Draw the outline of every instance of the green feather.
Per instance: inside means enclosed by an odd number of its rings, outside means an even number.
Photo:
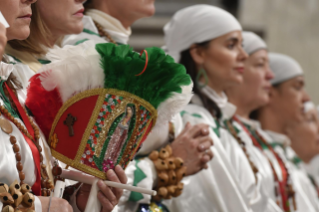
[[[149,58],[147,68],[144,73],[139,76],[134,76],[142,72],[145,65],[146,57],[145,53],[141,56],[137,53],[128,45],[123,45],[117,46],[111,43],[105,44],[97,44],[96,49],[101,56],[101,66],[105,73],[105,77],[104,88],[111,88],[125,91],[133,94],[147,101],[156,108],[158,107],[160,103],[170,98],[173,92],[181,93],[182,89],[181,86],[186,86],[191,84],[191,79],[183,66],[174,62],[173,58],[166,54],[162,49],[154,47],[146,48]]]

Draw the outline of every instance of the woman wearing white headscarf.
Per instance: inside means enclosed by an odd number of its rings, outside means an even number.
[[[183,193],[180,197],[165,202],[171,211],[242,211],[256,211],[261,212],[266,210],[268,198],[260,189],[262,177],[258,173],[254,174],[251,163],[245,153],[244,148],[230,133],[221,126],[224,122],[232,117],[236,109],[233,105],[229,104],[224,91],[232,87],[241,84],[243,80],[244,62],[247,56],[242,47],[242,40],[241,27],[237,20],[230,14],[219,8],[207,5],[196,5],[178,11],[164,29],[167,52],[178,62],[184,65],[194,81],[194,96],[191,103],[181,112],[184,123],[190,122],[191,124],[206,123],[210,125],[210,134],[214,141],[212,149],[214,153],[214,158],[209,164],[209,169],[187,178],[183,181],[185,185]]]
[[[265,105],[269,102],[269,91],[271,86],[270,81],[274,76],[269,67],[268,53],[266,43],[258,36],[251,32],[243,32],[244,41],[243,46],[249,57],[245,62],[244,83],[236,87],[227,90],[227,94],[230,102],[237,106],[236,114],[233,118],[233,126],[239,130],[238,136],[246,143],[246,148],[252,160],[258,169],[263,178],[262,186],[263,190],[269,198],[267,207],[267,211],[287,211],[287,192],[285,192],[285,184],[282,183],[283,175],[280,171],[281,169],[281,165],[286,166],[282,162],[278,155],[271,146],[266,144],[260,137],[258,131],[261,131],[260,123],[249,118],[250,114],[255,110]]]
[[[272,86],[270,89],[270,100],[268,104],[259,109],[255,115],[260,122],[263,130],[258,130],[260,136],[268,144],[273,147],[274,151],[279,155],[286,167],[282,168],[277,171],[286,179],[286,183],[289,184],[288,191],[295,201],[289,200],[290,206],[295,205],[298,212],[306,211],[309,212],[319,211],[318,199],[315,190],[307,176],[305,170],[298,166],[298,160],[294,151],[291,147],[292,141],[299,133],[299,125],[305,120],[305,103],[309,101],[309,97],[304,89],[304,82],[303,71],[299,64],[293,59],[286,55],[274,53],[269,53],[270,67],[273,72],[275,77],[271,81]]]

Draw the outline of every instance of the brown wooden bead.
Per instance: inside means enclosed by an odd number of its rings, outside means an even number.
[[[1,183],[0,184],[0,193],[7,192],[9,192],[9,186],[7,184]]]
[[[23,170],[23,166],[21,162],[18,162],[16,165],[16,166],[18,170],[18,171],[22,171]]]
[[[28,192],[26,193],[25,193],[23,197],[22,204],[24,207],[28,208],[32,207],[35,199],[34,195]]]
[[[40,162],[43,162],[43,156],[44,155],[40,154]]]
[[[43,164],[42,163],[41,168],[45,169],[47,167],[45,166],[47,165]]]
[[[20,162],[22,158],[21,159],[21,155],[18,151],[15,156],[17,161]]]
[[[51,195],[51,191],[49,190],[47,190],[47,196],[50,196]]]
[[[9,205],[5,206],[2,210],[2,212],[14,212],[14,208],[12,206]]]
[[[6,134],[11,134],[13,130],[11,123],[6,119],[5,119],[1,117],[0,120],[0,126],[3,132],[8,133]]]
[[[54,176],[58,176],[62,174],[62,168],[58,166],[56,166],[52,169],[52,173]]]
[[[47,189],[51,189],[52,185],[52,181],[51,180],[47,180],[46,183],[46,187]]]
[[[18,207],[21,203],[23,199],[23,197],[22,193],[18,190],[16,188],[12,195],[13,199],[14,199],[14,203],[13,205],[14,207]]]
[[[42,196],[47,196],[47,190],[48,189],[44,188],[42,190]]]
[[[0,193],[0,200],[4,205],[8,205],[8,204],[10,205],[14,203],[14,200],[11,194],[7,192],[2,192],[4,193]]]
[[[16,142],[16,138],[14,136],[10,136],[10,140],[11,144],[15,144]]]
[[[24,172],[20,171],[19,174],[19,176],[20,180],[24,180],[25,179],[25,175]]]
[[[42,179],[41,182],[41,187],[44,188],[46,187],[46,183],[45,180]]]
[[[40,153],[41,151],[42,153],[42,148],[39,144],[37,147]]]
[[[21,192],[24,194],[28,192],[30,192],[31,188],[28,184],[22,184],[21,187]]]
[[[12,192],[16,191],[14,190],[19,190],[20,192],[21,187],[19,183],[18,184],[18,180],[16,180],[9,186],[9,190],[12,196],[14,194]]]
[[[20,151],[20,149],[18,145],[16,144],[14,144],[13,147],[14,152],[16,153]]]

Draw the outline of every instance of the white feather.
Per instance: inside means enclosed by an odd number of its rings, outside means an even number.
[[[193,87],[193,83],[189,84],[191,85],[186,86],[182,86],[182,93],[173,93],[172,97],[168,99],[160,104],[157,110],[157,115],[158,115],[156,123],[152,130],[144,142],[143,146],[138,154],[149,154],[153,150],[165,145],[165,142],[167,142],[168,134],[168,124],[173,118],[177,114],[183,110],[185,106],[189,103],[193,95],[192,92]]]
[[[46,65],[41,68],[39,72],[41,73],[40,78],[42,85],[45,89],[49,91],[55,88],[59,90],[63,103],[64,102],[74,95],[83,91],[95,88],[103,87],[105,76],[103,69],[100,66],[100,55],[95,49],[95,43],[87,41],[77,46],[67,46],[63,48],[54,48],[48,53],[47,58],[52,61],[51,64]]]
[[[174,115],[182,111],[182,110],[190,101],[193,95],[192,92],[193,87],[193,83],[190,83],[192,84],[186,86],[182,86],[182,93],[173,93],[173,95],[168,99],[160,104],[157,109],[158,116],[156,124],[154,128],[158,126],[160,126],[166,123],[172,119]]]

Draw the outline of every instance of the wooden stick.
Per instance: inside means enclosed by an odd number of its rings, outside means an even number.
[[[111,187],[119,188],[137,192],[150,195],[155,196],[156,196],[157,192],[153,190],[150,190],[138,187],[125,185],[126,184],[121,184],[116,182],[108,181],[104,181],[105,184]]]
[[[79,171],[62,169],[62,172],[61,177],[67,179],[76,181],[92,185],[95,179],[95,177],[84,173]],[[154,196],[158,193],[157,192],[153,190],[146,189],[128,185],[115,182],[108,181],[104,181],[106,185],[117,188],[124,189],[137,192]]]

